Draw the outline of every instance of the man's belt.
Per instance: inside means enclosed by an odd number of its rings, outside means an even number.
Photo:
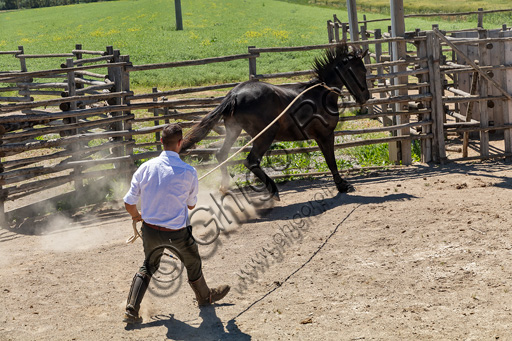
[[[173,229],[159,226],[151,224],[148,223],[144,221],[143,224],[151,228],[159,231],[163,231],[170,232],[179,231],[183,229],[184,228],[177,229]]]

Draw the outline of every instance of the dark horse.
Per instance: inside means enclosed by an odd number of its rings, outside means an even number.
[[[226,160],[231,147],[243,129],[251,136],[255,136],[271,123],[302,91],[320,83],[325,84],[328,88],[320,85],[303,94],[283,116],[254,142],[251,151],[243,164],[263,182],[274,199],[279,200],[277,185],[260,167],[261,159],[274,141],[296,141],[312,139],[316,141],[325,158],[338,190],[343,193],[353,191],[354,187],[339,175],[334,154],[334,130],[339,120],[338,99],[342,85],[346,87],[359,104],[363,104],[370,98],[366,80],[366,69],[362,60],[367,51],[363,53],[359,50],[350,51],[344,42],[332,49],[326,49],[324,55],[314,60],[315,78],[308,82],[286,85],[274,85],[258,81],[243,82],[232,89],[217,108],[212,111],[185,136],[182,151],[186,150],[204,138],[223,116],[226,129],[226,136],[222,146],[216,155],[219,162]],[[222,188],[226,189],[230,183],[226,166],[222,166]]]

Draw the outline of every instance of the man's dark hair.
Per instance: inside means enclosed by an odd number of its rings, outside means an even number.
[[[168,124],[168,125],[164,127],[162,134],[162,142],[164,146],[170,146],[175,145],[178,141],[182,139],[182,129],[180,125],[178,124]]]

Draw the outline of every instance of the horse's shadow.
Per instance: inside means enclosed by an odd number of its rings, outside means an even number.
[[[417,199],[419,197],[405,193],[398,193],[381,196],[363,196],[352,194],[354,193],[348,194],[337,193],[336,195],[330,198],[324,198],[320,200],[311,199],[291,204],[280,206],[276,206],[267,210],[257,218],[252,219],[248,222],[272,221],[273,220],[287,220],[306,217],[310,218],[324,214],[330,210],[340,206],[354,204],[380,204],[391,201],[400,201]]]
[[[134,326],[127,326],[125,330],[141,329],[159,326],[163,326],[167,328],[166,338],[174,340],[238,340],[244,341],[251,340],[251,336],[241,331],[236,324],[236,320],[232,319],[225,326],[215,311],[215,306],[200,307],[199,317],[203,320],[198,327],[191,326],[185,322],[175,319],[173,315],[159,315],[151,317],[152,321]]]

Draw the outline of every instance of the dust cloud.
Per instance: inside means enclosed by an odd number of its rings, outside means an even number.
[[[109,241],[108,237],[96,227],[91,227],[85,228],[71,219],[63,216],[55,216],[45,228],[40,239],[41,247],[46,250],[61,252],[81,251],[95,248],[108,243]]]

